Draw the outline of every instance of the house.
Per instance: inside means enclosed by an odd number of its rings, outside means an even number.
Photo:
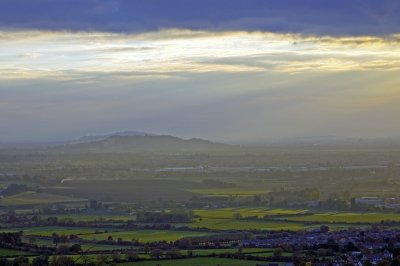
[[[380,199],[377,197],[362,197],[358,198],[355,198],[355,202],[356,204],[371,205],[375,206],[380,205],[382,205],[384,203],[382,199]]]

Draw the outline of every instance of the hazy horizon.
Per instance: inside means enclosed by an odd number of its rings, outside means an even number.
[[[92,132],[81,135],[61,137],[59,136],[53,136],[47,139],[34,139],[12,140],[0,141],[0,145],[7,147],[18,147],[16,145],[23,147],[26,145],[34,147],[37,145],[61,145],[64,143],[74,143],[82,139],[94,137],[110,137],[117,136],[122,133],[134,132],[147,134],[149,136],[167,136],[176,137],[182,139],[201,139],[213,142],[235,145],[254,146],[289,144],[340,144],[353,144],[360,143],[360,141],[371,144],[391,141],[400,142],[400,135],[376,136],[354,136],[332,135],[309,135],[285,137],[279,137],[244,139],[226,139],[222,136],[215,138],[205,138],[201,136],[197,136],[173,134],[166,132],[152,132],[140,130],[120,130],[118,131]],[[98,141],[94,139],[88,141]]]

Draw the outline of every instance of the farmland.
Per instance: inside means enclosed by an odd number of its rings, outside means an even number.
[[[291,221],[310,222],[318,222],[325,223],[323,222],[334,223],[348,223],[352,224],[361,223],[378,223],[382,221],[400,221],[400,213],[361,213],[339,212],[325,212],[321,213],[318,213],[310,215],[300,216],[302,217],[291,217],[286,219]]]
[[[198,210],[194,212],[202,218],[187,226],[193,227],[204,227],[212,229],[227,230],[255,230],[301,230],[309,228],[314,228],[326,223],[330,224],[333,229],[338,229],[348,227],[357,224],[365,224],[378,223],[383,220],[400,221],[400,214],[396,213],[363,213],[337,212],[321,211],[317,213],[309,213],[305,210],[285,209],[235,208],[237,209],[230,208],[226,209]],[[240,214],[240,219],[234,218],[234,214]]]
[[[55,231],[55,233],[67,235],[74,234],[78,235],[83,234],[91,234],[97,232],[95,231],[101,232],[108,231],[112,229],[104,228],[100,228],[94,229],[96,228],[80,227],[62,227],[52,226],[48,226],[46,227],[26,227],[7,229],[3,229],[3,231],[8,231],[12,232],[23,231],[24,235],[28,235],[45,236],[50,237]]]
[[[156,265],[165,266],[184,266],[190,265],[213,266],[217,266],[215,265],[224,266],[255,266],[258,264],[255,262],[240,260],[225,259],[217,258],[195,258],[193,259],[185,259],[165,261],[151,261],[135,263],[126,263],[120,265],[127,266],[158,266]]]
[[[31,261],[40,254],[48,254],[54,261],[60,255],[73,259],[77,265],[89,259],[96,264],[103,260],[106,264],[130,265],[254,265],[276,260],[282,262],[293,259],[295,249],[305,247],[309,249],[297,251],[297,255],[305,257],[316,252],[314,247],[327,244],[313,235],[320,230],[328,232],[326,236],[341,241],[343,233],[351,239],[370,232],[371,228],[382,228],[383,233],[400,227],[400,212],[384,206],[396,206],[400,170],[396,165],[397,151],[383,149],[375,152],[374,156],[358,157],[366,151],[356,150],[326,150],[314,148],[303,150],[299,148],[290,153],[284,149],[275,148],[268,151],[253,150],[244,157],[242,151],[207,154],[155,154],[63,154],[53,151],[37,153],[25,153],[13,150],[10,155],[0,152],[0,166],[16,175],[0,175],[3,196],[0,200],[2,237],[10,249],[4,249],[0,256],[11,258],[24,255]],[[363,196],[375,197],[382,203],[378,206],[355,204],[355,198]],[[384,159],[389,162],[383,166],[373,162]],[[385,235],[381,238],[395,239],[396,235]],[[373,231],[369,239],[375,237],[377,233]],[[293,245],[294,241],[300,241],[302,245]],[[360,168],[357,164],[367,164]]]
[[[86,199],[76,198],[66,196],[50,194],[42,193],[38,193],[30,191],[29,192],[25,192],[15,195],[1,199],[0,200],[0,206],[4,206],[9,207],[21,205],[44,205],[48,204],[67,203],[71,203],[86,202]]]
[[[175,241],[185,237],[198,236],[205,236],[209,234],[205,233],[186,231],[176,231],[168,230],[170,231],[150,230],[140,230],[138,231],[125,231],[119,232],[88,234],[82,235],[82,239],[89,240],[106,240],[110,235],[115,239],[122,238],[120,239],[131,241],[132,239],[137,240],[144,243],[150,242],[165,241]]]
[[[85,240],[95,240],[99,241],[103,240],[107,240],[110,236],[114,239],[121,239],[129,241],[133,240],[133,239],[144,243],[149,242],[168,241],[175,241],[185,237],[204,236],[209,235],[209,233],[205,233],[192,231],[183,231],[161,230],[146,230],[124,231],[117,231],[116,229],[106,228],[100,228],[92,229],[94,228],[60,227],[29,227],[25,228],[17,228],[2,230],[5,232],[15,232],[22,231],[25,236],[47,237],[51,237],[54,232],[60,235],[76,235]]]
[[[211,229],[222,230],[301,230],[307,228],[301,223],[290,223],[270,221],[258,221],[240,220],[236,220],[232,218],[204,218],[200,221],[193,223],[187,225],[190,227],[196,228],[199,227],[203,227]]]
[[[32,255],[32,253],[23,251],[16,250],[10,249],[0,248],[0,257],[10,257],[17,256]]]
[[[199,210],[195,210],[195,213],[201,217],[217,219],[220,218],[233,218],[233,214],[238,213],[243,217],[252,216],[259,218],[266,216],[290,215],[307,213],[307,210],[295,209],[278,209],[256,208],[220,208],[222,209]]]

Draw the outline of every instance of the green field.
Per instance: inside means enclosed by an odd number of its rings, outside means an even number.
[[[306,228],[302,222],[287,222],[268,220],[256,220],[234,219],[234,214],[238,213],[243,217],[254,217],[261,218],[267,215],[273,217],[275,216],[299,214],[306,212],[306,210],[276,209],[256,208],[221,208],[223,209],[196,210],[194,213],[202,218],[197,220],[193,223],[186,224],[187,226],[195,228],[205,227],[206,228],[220,230],[301,230]]]
[[[102,244],[98,244],[92,243],[94,244],[81,244],[82,250],[86,251],[90,250],[91,251],[105,251],[118,250],[129,249],[130,247],[131,246],[111,245]],[[56,247],[56,244],[51,240],[46,240],[37,238],[36,240],[35,238],[35,244],[39,246]],[[25,237],[21,238],[25,243],[29,243],[29,238]],[[70,242],[66,244],[70,246],[74,244],[74,242]]]
[[[2,257],[7,256],[5,257],[12,256],[18,256],[31,255],[33,254],[25,251],[22,251],[10,249],[0,248],[0,257]]]
[[[3,229],[4,232],[12,232],[23,231],[24,235],[45,236],[50,237],[54,233],[56,233],[60,235],[64,234],[67,235],[73,234],[77,235],[86,234],[94,234],[97,230],[101,232],[105,232],[105,230],[112,231],[112,229],[104,228],[100,228],[78,227],[72,227],[46,226],[44,227],[25,227],[19,228]]]
[[[251,216],[257,216],[259,219],[267,215],[270,216],[285,215],[289,215],[302,214],[308,211],[307,210],[287,209],[277,209],[255,208],[222,208],[220,209],[199,210],[195,210],[195,214],[207,218],[233,218],[234,213],[240,213],[242,217]]]
[[[226,253],[233,254],[238,253],[238,249],[230,248],[225,248],[223,249],[200,249],[192,250],[192,254],[195,256],[204,256],[214,254],[228,254]],[[260,248],[243,248],[242,251],[243,254],[256,254],[261,253],[259,254],[266,253],[272,253],[274,249]],[[183,254],[185,254],[189,251],[185,250],[180,251]]]
[[[123,215],[103,214],[80,214],[66,215],[60,214],[62,215],[57,215],[58,220],[60,221],[67,220],[71,220],[76,222],[79,221],[83,221],[87,222],[92,221],[112,221],[110,220],[117,221],[123,221],[134,220],[136,216],[128,215]],[[49,215],[41,215],[41,218],[45,219],[48,217],[54,217],[54,214],[53,216]]]
[[[206,228],[218,230],[302,230],[308,227],[303,225],[303,223],[274,221],[268,221],[246,220],[235,220],[231,218],[201,218],[203,220],[192,223],[186,225],[193,228]]]
[[[21,193],[0,199],[0,206],[8,206],[31,205],[40,205],[49,204],[64,203],[85,202],[85,199],[69,197],[67,196],[58,195],[43,193],[38,193],[31,191]]]
[[[315,214],[296,217],[291,217],[286,219],[293,221],[310,222],[315,222],[348,223],[377,223],[383,220],[400,221],[400,213],[363,213],[341,212],[327,212],[323,213],[319,213]]]
[[[209,235],[209,233],[190,231],[183,231],[161,230],[137,230],[133,231],[125,231],[115,232],[96,234],[89,234],[81,235],[80,237],[87,240],[107,240],[108,236],[112,236],[114,240],[121,238],[126,241],[130,241],[134,239],[144,243],[149,242],[153,242],[165,240],[166,241],[175,241],[185,237],[196,236],[202,236]]]
[[[331,223],[335,223],[331,228],[341,228],[355,224],[365,224],[378,223],[383,220],[400,221],[400,213],[379,213],[343,212],[321,212],[307,214],[308,210],[280,209],[250,208],[222,208],[220,209],[196,210],[195,214],[201,217],[193,223],[188,224],[189,227],[204,227],[212,229],[227,230],[232,229],[243,230],[248,229],[271,230],[299,230],[318,226],[318,224]],[[269,219],[261,220],[244,219],[250,217],[261,218],[266,217]],[[234,219],[234,214],[239,214],[243,219]],[[312,225],[306,223],[308,222],[317,223]]]
[[[23,228],[14,228],[2,231],[9,232],[23,231],[25,236],[43,236],[50,237],[54,232],[60,235],[64,234],[67,235],[74,234],[85,240],[107,240],[109,236],[112,236],[114,240],[121,238],[126,241],[130,241],[133,239],[143,242],[168,241],[175,241],[185,237],[196,236],[202,236],[209,235],[209,233],[192,231],[155,230],[145,230],[123,231],[116,231],[111,229],[103,228],[73,227],[27,227]]]
[[[261,263],[256,261],[238,260],[233,259],[211,258],[192,258],[188,259],[165,260],[151,261],[146,261],[131,263],[123,263],[117,265],[126,266],[187,266],[191,265],[196,266],[250,266],[255,266]]]

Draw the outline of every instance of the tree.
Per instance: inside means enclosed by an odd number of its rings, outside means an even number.
[[[49,264],[49,260],[48,256],[43,255],[33,258],[32,262],[32,266],[48,266]]]
[[[98,265],[101,266],[106,264],[108,260],[108,256],[103,254],[101,254],[97,256],[96,259]]]
[[[50,265],[53,266],[75,266],[75,264],[74,260],[70,257],[65,256],[61,255],[57,255],[59,256],[54,256],[52,257]]]
[[[154,249],[152,250],[151,250],[149,255],[150,255],[151,258],[155,258],[157,259],[161,258],[163,254],[162,250],[158,249]]]
[[[29,237],[28,240],[29,244],[34,245],[36,245],[36,239],[33,237]]]
[[[189,257],[193,257],[193,250],[192,249],[188,249],[187,252],[187,256]]]
[[[184,249],[190,249],[192,246],[192,241],[188,238],[183,238],[179,240],[178,244],[179,248]]]
[[[274,250],[273,252],[274,256],[281,256],[283,253],[283,249],[279,247],[275,249]]]
[[[302,195],[304,199],[309,200],[319,200],[321,196],[321,194],[318,188],[307,188],[302,190]]]
[[[12,264],[13,263],[6,258],[0,258],[0,266],[11,266]]]
[[[242,215],[238,212],[233,214],[233,218],[234,220],[238,220],[242,219]]]
[[[353,242],[349,242],[345,245],[344,249],[345,247],[346,251],[350,252],[352,251],[356,251],[358,250],[356,246],[355,246]]]
[[[150,249],[148,245],[145,245],[144,248],[144,253],[147,254],[150,252]]]
[[[238,248],[238,254],[242,254],[243,252],[243,246],[240,245]]]
[[[390,265],[393,266],[400,266],[400,261],[399,257],[395,257],[397,258],[393,259]]]
[[[64,244],[69,242],[69,240],[68,235],[67,237],[64,233],[63,235],[59,236],[59,242]]]
[[[115,262],[120,262],[121,260],[121,254],[118,252],[114,252],[112,255],[112,260]]]
[[[320,232],[325,233],[329,232],[329,226],[325,225],[321,225],[320,228]]]
[[[373,265],[371,261],[368,259],[364,262],[365,263],[362,265],[366,266],[372,266]]]
[[[344,200],[348,200],[347,201],[351,200],[351,193],[347,190],[344,192],[343,192],[342,196]]]
[[[262,199],[260,195],[255,195],[253,198],[253,204],[256,206],[260,206],[262,202]]]
[[[78,253],[82,251],[82,248],[80,244],[72,244],[74,245],[70,246],[69,251],[73,253]]]
[[[379,261],[377,265],[378,266],[390,266],[390,261],[389,261],[385,259],[384,259],[380,261]]]
[[[22,266],[28,266],[29,264],[29,259],[27,257],[19,256],[20,257],[16,257],[13,261],[13,265]]]
[[[57,252],[60,254],[68,254],[70,250],[70,249],[68,245],[61,244],[63,245],[59,245],[57,249]]]
[[[168,250],[165,255],[167,256],[165,257],[172,258],[177,258],[181,257],[181,253],[180,250],[179,250],[175,248],[171,248],[173,249]]]
[[[57,246],[60,241],[60,238],[58,234],[54,232],[53,234],[52,232],[52,235],[53,243]]]
[[[139,256],[136,252],[132,251],[130,251],[126,253],[127,260],[130,262],[134,262],[139,260]]]

